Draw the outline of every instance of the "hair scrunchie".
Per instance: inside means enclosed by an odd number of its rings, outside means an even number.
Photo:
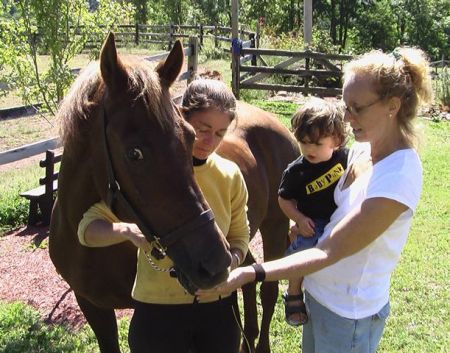
[[[398,61],[402,59],[402,56],[399,51],[398,48],[395,48],[392,52],[391,54],[397,62]]]

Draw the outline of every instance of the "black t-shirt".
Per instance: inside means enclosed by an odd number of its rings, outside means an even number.
[[[283,198],[289,200],[293,199],[297,201],[297,209],[305,215],[313,219],[317,218],[328,219],[336,208],[333,195],[337,182],[342,175],[347,166],[348,148],[343,148],[334,152],[330,160],[321,163],[313,164],[308,161],[302,156],[290,163],[284,172],[282,178],[278,193]]]

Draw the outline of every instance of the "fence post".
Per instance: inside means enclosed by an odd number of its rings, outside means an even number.
[[[45,167],[46,169],[45,176],[46,174],[45,185],[45,192],[44,201],[40,204],[41,208],[43,220],[46,225],[50,223],[50,219],[53,202],[53,183],[54,165],[54,161],[55,155],[53,151],[47,150],[45,159],[46,163]]]
[[[203,47],[203,43],[204,37],[203,39],[204,33],[204,31],[203,24],[200,24],[200,46]]]
[[[189,45],[191,53],[188,57],[187,70],[188,68],[189,76],[187,82],[188,84],[194,80],[197,74],[198,62],[198,54],[199,48],[198,37],[196,36],[192,36],[190,37],[189,38]]]
[[[169,37],[168,50],[170,51],[172,49],[173,43],[174,25],[171,22],[169,32]]]
[[[313,8],[312,4],[312,0],[304,0],[304,43],[305,47],[309,47],[311,45],[312,37],[312,8]]]
[[[138,45],[139,45],[139,25],[137,22],[135,25],[135,44]]]
[[[256,28],[256,48],[259,48],[260,46],[260,32],[261,34],[260,25],[260,21],[257,21]]]
[[[251,33],[250,35],[249,33],[249,40],[251,41],[250,46],[250,48],[256,48],[255,33]],[[257,66],[257,58],[256,54],[254,54],[252,55],[251,64],[253,66]]]
[[[307,56],[305,59],[305,70],[308,71],[309,71],[310,67],[310,58]],[[310,76],[306,75],[304,79],[304,84],[305,88],[309,88],[309,86]],[[308,93],[308,91],[307,89],[305,93]],[[309,50],[306,51],[309,52]]]
[[[231,49],[232,55],[232,60],[231,64],[232,72],[232,90],[236,98],[239,99],[239,91],[240,71],[239,73],[240,65],[240,43],[239,34],[238,21],[239,9],[238,0],[232,0],[232,9],[231,13],[232,17],[231,19],[232,27],[232,45]]]
[[[214,30],[214,43],[216,49],[218,46],[218,38],[217,40],[218,32],[218,25],[216,24],[213,26],[215,27]]]

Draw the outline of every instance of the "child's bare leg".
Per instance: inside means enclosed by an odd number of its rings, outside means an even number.
[[[289,282],[288,288],[286,292],[283,296],[285,308],[285,319],[288,324],[293,326],[297,326],[302,325],[306,323],[308,319],[306,312],[305,306],[303,300],[303,293],[301,287],[303,281],[303,277],[297,279],[291,280]]]
[[[287,291],[288,295],[297,295],[302,294],[301,286],[303,281],[303,277],[299,278],[293,279],[292,278],[289,282]]]

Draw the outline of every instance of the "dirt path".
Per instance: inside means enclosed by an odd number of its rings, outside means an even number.
[[[63,324],[71,328],[77,329],[85,323],[84,317],[79,309],[74,295],[68,284],[57,274],[48,254],[47,241],[48,228],[24,227],[0,237],[0,300],[10,302],[21,301],[30,305],[39,310],[46,323],[53,324]],[[120,317],[131,314],[132,310],[118,310],[116,314]]]
[[[76,330],[85,324],[85,320],[77,305],[75,297],[68,284],[57,274],[48,254],[47,240],[48,228],[28,227],[23,227],[0,237],[0,301],[12,302],[21,301],[30,305],[39,310],[44,321],[50,324],[62,324]],[[257,259],[261,262],[261,240],[259,234],[252,240],[251,247]],[[116,310],[116,316],[120,318],[126,316],[131,317],[132,310]]]

